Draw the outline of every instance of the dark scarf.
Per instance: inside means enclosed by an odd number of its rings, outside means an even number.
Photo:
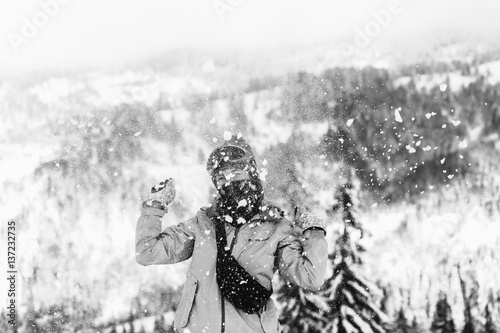
[[[237,225],[247,223],[252,217],[260,212],[263,201],[263,190],[260,180],[245,180],[233,181],[226,185],[218,189],[220,196],[217,200],[215,209],[218,215],[222,217],[224,221],[231,223],[236,226]]]
[[[260,211],[263,199],[263,193],[260,182],[245,180],[239,181],[231,182],[229,186],[224,187],[223,193],[217,202],[212,220],[215,226],[216,233],[217,249],[216,278],[223,297],[227,298],[235,307],[247,313],[257,313],[263,308],[272,294],[272,290],[268,290],[263,286],[240,265],[231,253],[232,249],[228,247],[224,224],[226,221],[232,223],[238,228],[242,223],[246,223],[256,214]],[[246,205],[241,204],[241,200],[246,200]]]

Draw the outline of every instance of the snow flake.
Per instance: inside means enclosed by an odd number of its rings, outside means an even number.
[[[231,132],[227,131],[225,131],[223,136],[224,138],[224,140],[230,140],[232,135]]]
[[[245,207],[249,204],[248,203],[246,199],[243,199],[238,202],[238,207]]]
[[[247,222],[243,217],[239,217],[237,220],[237,223],[240,224],[245,224]]]
[[[395,109],[395,119],[396,121],[401,123],[402,121],[403,123],[403,119],[402,119],[400,114],[401,108],[400,106],[399,108]]]
[[[209,235],[211,231],[207,229],[208,230],[206,230],[203,232],[207,235]]]
[[[447,127],[446,123],[445,125],[444,123],[442,126],[443,129]]]
[[[134,136],[137,137],[140,135],[141,135],[142,131],[139,131],[135,133]]]
[[[265,159],[262,161],[262,165],[266,166],[268,163],[267,159]]]
[[[214,137],[213,139],[212,137],[212,140],[214,143],[218,141],[218,139]]]
[[[466,140],[464,140],[459,143],[459,148],[463,149],[467,147],[468,145]]]
[[[442,83],[444,84],[439,85],[439,88],[441,92],[445,92],[447,89],[447,84],[446,84]]]
[[[346,124],[349,128],[352,124],[354,120],[355,119],[349,119],[346,123]]]
[[[440,160],[440,162],[442,165],[445,161],[445,158],[444,158]]]
[[[211,124],[215,124],[216,122],[216,118],[214,117],[212,117],[209,122]]]
[[[432,115],[430,114],[432,113],[426,113],[425,116],[427,119],[430,119]]]
[[[430,151],[431,150],[431,146],[428,145],[422,149],[425,151]]]
[[[411,154],[416,152],[416,150],[412,147],[410,145],[406,145],[406,148],[409,152]]]
[[[456,127],[457,126],[462,122],[459,120],[451,120],[452,124]]]
[[[231,223],[233,220],[231,216],[227,215],[224,216],[225,221]]]

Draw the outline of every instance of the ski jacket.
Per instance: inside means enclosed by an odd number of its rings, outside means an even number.
[[[142,265],[174,264],[192,258],[188,271],[181,299],[175,315],[174,327],[177,331],[194,333],[211,332],[245,333],[250,332],[276,333],[279,329],[277,312],[271,297],[260,313],[248,314],[234,307],[228,300],[222,299],[215,275],[217,250],[215,236],[215,226],[209,216],[211,209],[202,207],[194,217],[182,223],[168,227],[161,231],[161,219],[164,214],[163,210],[151,207],[142,207],[142,213],[137,223],[136,234],[136,258],[138,263]],[[301,230],[285,218],[280,217],[270,221],[264,221],[257,214],[251,221],[236,228],[231,224],[225,223],[227,241],[232,247],[232,253],[239,263],[266,288],[271,289],[273,276],[276,270],[286,280],[309,290],[318,290],[324,282],[327,260],[327,244],[325,239],[307,231],[303,234]]]

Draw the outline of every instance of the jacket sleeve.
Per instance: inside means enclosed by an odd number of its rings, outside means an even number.
[[[327,248],[327,244],[322,229],[319,233],[312,230],[306,230],[302,235],[302,231],[292,225],[291,221],[285,220],[283,230],[283,238],[278,244],[276,261],[280,275],[286,280],[309,290],[316,290],[320,289],[324,282],[328,257]]]
[[[192,255],[195,239],[195,231],[196,217],[182,223],[168,227],[161,232],[161,219],[165,213],[162,209],[144,206],[141,208],[142,213],[137,223],[136,230],[136,259],[139,264],[144,265],[172,264],[189,259]]]

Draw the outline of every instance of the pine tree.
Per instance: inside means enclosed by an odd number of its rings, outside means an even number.
[[[385,332],[384,326],[387,322],[387,316],[373,303],[369,287],[376,288],[373,284],[365,279],[356,269],[362,265],[361,252],[366,251],[360,244],[352,239],[350,235],[357,231],[363,237],[364,232],[356,213],[357,203],[357,191],[359,187],[356,182],[350,181],[340,188],[337,197],[337,204],[332,208],[334,210],[342,209],[343,223],[343,232],[335,244],[335,251],[329,255],[333,268],[333,275],[326,281],[324,294],[331,309],[327,316],[328,322],[325,331],[342,333],[349,332]],[[355,180],[354,171],[349,178]]]
[[[130,326],[128,333],[135,333],[134,322],[134,318],[132,313],[130,313],[128,322],[129,324],[129,328]]]
[[[464,302],[464,312],[465,324],[462,333],[475,333],[480,324],[478,320],[473,316],[473,309],[478,309],[479,285],[477,280],[470,270],[467,275],[469,283],[467,286],[467,282],[462,275],[460,265],[457,266],[458,275],[461,287],[462,294]]]
[[[498,330],[493,320],[491,308],[492,309],[493,307],[491,303],[488,303],[485,307],[485,320],[484,333],[496,333],[499,331]]]
[[[422,332],[421,326],[419,324],[416,318],[417,317],[414,317],[411,326],[411,332],[414,333],[418,333]]]
[[[281,310],[282,314],[279,319],[283,333],[316,332],[322,332],[322,329],[325,325],[325,314],[328,310],[326,302],[317,294],[306,290],[294,284],[284,281],[279,290],[277,299],[279,303],[283,303],[285,307]]]
[[[30,297],[28,300],[28,308],[27,312],[24,317],[24,332],[29,333],[39,333],[43,331],[42,329],[37,322],[38,317],[39,317],[38,313],[34,310],[33,299]]]
[[[436,305],[434,316],[430,329],[434,333],[455,333],[456,331],[455,325],[452,316],[452,311],[450,306],[447,300],[447,296],[442,291],[439,296],[439,299]]]
[[[379,288],[382,290],[382,298],[380,302],[380,307],[379,307],[381,311],[387,314],[389,314],[388,307],[390,288],[389,286],[383,286]]]
[[[156,318],[154,324],[154,328],[153,332],[156,333],[168,333],[167,328],[166,330],[164,317],[165,316],[161,315],[157,317]]]
[[[412,332],[412,328],[409,324],[402,306],[398,312],[392,331],[394,332],[403,333],[410,333]]]

